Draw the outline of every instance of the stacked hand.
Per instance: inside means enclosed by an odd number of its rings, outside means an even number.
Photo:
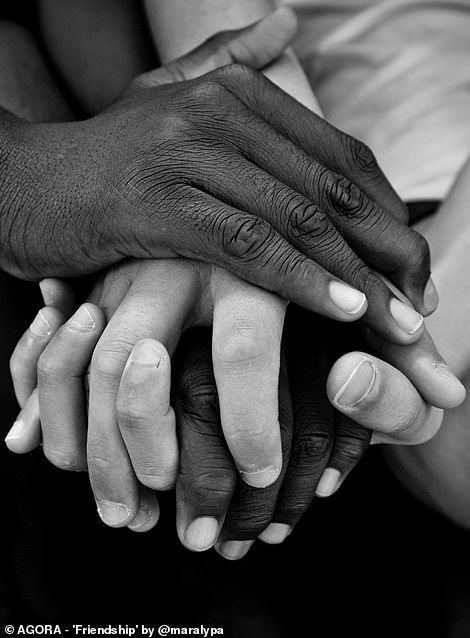
[[[406,211],[366,147],[334,128],[243,62],[263,67],[278,56],[294,33],[289,12],[282,10],[254,27],[210,41],[188,58],[141,77],[106,111],[86,121],[63,124],[34,124],[11,120],[11,134],[22,142],[13,163],[18,194],[2,214],[2,248],[0,263],[8,271],[21,277],[36,279],[96,272],[127,257],[187,257],[214,263],[252,283],[333,319],[350,322],[365,313],[366,324],[396,343],[411,343],[422,333],[422,316],[398,301],[373,268],[388,276],[408,297],[420,313],[431,313],[437,304],[429,279],[429,250],[423,238],[405,225]],[[195,66],[203,56],[224,67],[198,78],[169,82],[195,76]],[[34,214],[27,214],[31,204],[24,200],[34,192]],[[3,171],[9,179],[8,157]],[[255,46],[263,55],[251,54]]]
[[[369,433],[356,422],[376,430],[383,440],[411,443],[428,439],[438,429],[441,413],[430,406],[451,407],[464,398],[460,384],[443,365],[423,325],[422,317],[394,295],[372,268],[378,269],[399,286],[423,313],[433,310],[436,303],[431,287],[423,294],[429,271],[424,241],[403,224],[403,208],[366,150],[312,114],[253,71],[234,66],[193,81],[210,48],[214,65],[240,61],[263,67],[286,46],[257,57],[252,52],[263,33],[263,24],[218,38],[186,58],[143,78],[108,112],[80,126],[94,132],[96,145],[104,159],[104,198],[115,219],[112,237],[102,217],[80,218],[99,234],[100,242],[79,246],[47,272],[69,273],[84,259],[83,271],[97,269],[127,254],[144,256],[181,255],[215,261],[251,281],[332,318],[350,322],[364,314],[370,347],[389,364],[368,354],[349,353],[335,364],[328,379],[329,406],[324,388],[333,352],[326,341],[333,325],[304,310],[293,309],[285,338],[292,399],[280,358],[285,301],[211,265],[187,259],[129,260],[107,271],[96,283],[88,302],[69,319],[74,303],[66,286],[50,279],[42,287],[54,296],[18,345],[12,360],[13,377],[22,412],[7,444],[17,451],[26,451],[40,442],[39,415],[45,455],[60,468],[88,470],[101,515],[107,524],[145,531],[156,523],[158,512],[153,490],[178,485],[178,530],[181,540],[192,549],[206,549],[218,538],[223,555],[239,558],[258,534],[268,541],[282,540],[316,493],[330,495],[354,465],[368,443]],[[184,330],[213,323],[213,339],[200,329],[185,336],[179,349],[175,396],[179,437],[170,403],[170,355]],[[22,274],[43,273],[46,265],[34,250]],[[83,382],[91,358],[88,430]],[[245,482],[236,483],[235,464]],[[27,263],[21,254],[15,254],[16,263]],[[182,77],[190,81],[160,85]]]
[[[214,345],[209,333],[200,328],[187,333],[179,347],[175,372],[174,402],[178,419],[178,432],[170,402],[170,366],[166,347],[172,352],[181,325],[203,325],[207,320],[194,304],[191,319],[177,312],[188,288],[192,291],[200,264],[164,260],[127,263],[105,275],[97,284],[90,298],[97,302],[84,304],[64,323],[74,304],[71,292],[63,283],[47,279],[41,286],[51,306],[44,307],[18,345],[11,361],[15,386],[22,407],[16,434],[6,442],[14,451],[27,451],[38,445],[42,436],[45,455],[62,469],[88,469],[101,514],[108,524],[146,531],[158,521],[157,501],[149,489],[169,489],[178,480],[178,532],[183,543],[194,550],[212,545],[223,524],[222,541],[255,539],[271,521],[282,523],[261,534],[265,540],[281,540],[300,517],[315,495],[330,495],[362,455],[371,435],[358,422],[372,429],[387,442],[419,443],[436,433],[443,415],[420,396],[419,392],[436,405],[451,407],[462,399],[461,387],[421,339],[417,345],[376,344],[389,361],[395,361],[402,371],[367,353],[353,352],[338,359],[327,379],[331,359],[339,350],[329,345],[330,332],[338,342],[338,327],[297,308],[290,307],[285,337],[291,394],[284,365],[279,383],[279,435],[278,414],[279,334],[269,334],[267,315],[259,316],[259,304],[267,293],[248,286],[246,290],[227,288],[220,309],[220,330],[226,329],[221,341],[214,327]],[[90,380],[90,404],[88,420],[88,461],[86,450],[86,403],[83,380],[94,351]],[[255,486],[272,485],[262,490],[237,482],[234,458],[245,480]],[[163,296],[169,269],[176,287]],[[282,440],[283,466],[275,444],[279,436]],[[218,360],[219,346],[231,355]],[[254,466],[266,470],[252,474],[246,470]],[[281,302],[270,294],[273,310]],[[200,300],[211,294],[206,285]],[[353,335],[344,335],[350,348]],[[326,399],[326,386],[332,405]]]

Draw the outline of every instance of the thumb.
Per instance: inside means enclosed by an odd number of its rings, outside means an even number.
[[[373,442],[413,445],[426,442],[436,434],[441,424],[443,411],[425,402],[411,382],[397,369],[385,362],[371,355],[359,352],[351,352],[341,357],[332,367],[327,383],[328,398],[335,408],[358,423],[374,431]]]
[[[220,32],[207,40],[191,52],[158,69],[141,75],[134,81],[133,86],[137,88],[152,88],[163,84],[194,79],[223,66],[236,63],[246,65],[258,69],[262,69],[280,56],[293,39],[297,31],[297,19],[293,11],[286,7],[281,7],[275,11],[259,21],[242,29]]]

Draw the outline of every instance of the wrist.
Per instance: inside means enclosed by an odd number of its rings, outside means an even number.
[[[80,134],[80,123],[64,124],[39,124],[29,123],[2,112],[0,122],[0,238],[2,249],[0,256],[0,267],[11,274],[23,279],[35,280],[47,276],[67,276],[89,272],[94,269],[87,262],[87,252],[92,244],[88,231],[90,227],[90,215],[96,208],[100,200],[96,186],[97,180],[90,169],[94,165],[86,159],[83,141],[86,137]]]
[[[26,278],[21,265],[20,246],[22,242],[21,221],[25,221],[25,211],[31,209],[33,201],[31,195],[28,144],[26,140],[28,136],[26,128],[35,126],[0,108],[0,238],[2,249],[0,253],[0,267],[11,274],[22,278]]]

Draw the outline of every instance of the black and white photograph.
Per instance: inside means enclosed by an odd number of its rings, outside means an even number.
[[[470,638],[470,349],[470,0],[0,0],[0,497],[0,636],[76,636],[276,638]]]

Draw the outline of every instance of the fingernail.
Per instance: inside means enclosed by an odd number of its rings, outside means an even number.
[[[88,309],[86,305],[82,305],[69,320],[68,323],[69,327],[75,330],[86,332],[90,332],[96,327],[96,323]]]
[[[320,497],[328,497],[332,495],[339,487],[341,479],[341,473],[339,470],[332,468],[326,468],[320,480],[316,489],[316,495]]]
[[[243,558],[248,552],[254,541],[227,541],[216,546],[218,552],[225,558],[229,560],[237,560]]]
[[[291,533],[293,528],[289,525],[280,523],[272,523],[259,535],[259,539],[266,543],[271,544],[279,544],[283,542]]]
[[[131,354],[130,359],[131,362],[141,365],[151,365],[158,368],[162,360],[162,353],[157,345],[150,341],[146,340],[136,344]]]
[[[243,481],[249,485],[256,488],[264,488],[270,485],[276,481],[280,473],[280,469],[272,465],[264,469],[251,472],[240,471],[240,475]]]
[[[154,520],[156,512],[146,507],[141,507],[135,517],[132,521],[127,527],[133,531],[145,531],[145,528],[150,527]]]
[[[376,375],[376,369],[370,360],[364,358],[353,370],[345,382],[338,391],[333,399],[335,403],[342,407],[354,407],[363,401],[368,395],[374,386]]]
[[[41,281],[39,284],[44,304],[47,306],[53,305],[55,301],[55,298],[51,290],[47,285],[45,282]]]
[[[40,310],[30,326],[30,331],[34,334],[41,337],[45,337],[51,335],[51,327],[49,323],[44,316],[42,310]]]
[[[456,402],[459,402],[464,400],[466,393],[466,389],[460,380],[449,368],[446,363],[442,362],[438,362],[433,365],[433,369],[438,373],[444,383],[444,381],[448,381],[447,382],[448,393],[452,392],[453,397]]]
[[[124,504],[107,501],[101,501],[97,507],[98,513],[103,522],[110,526],[116,526],[125,522],[130,516],[130,510]]]
[[[352,315],[359,313],[364,307],[367,302],[366,297],[364,293],[344,283],[336,281],[332,281],[329,285],[329,291],[330,297],[335,305],[343,312]]]
[[[433,281],[432,277],[429,277],[428,281],[425,287],[423,299],[424,306],[427,312],[430,313],[436,310],[438,306],[439,302],[439,298],[437,290]]]
[[[26,424],[23,420],[18,420],[14,422],[12,427],[5,438],[5,441],[21,438],[26,428]]]
[[[210,517],[202,517],[194,520],[187,528],[185,532],[185,539],[189,546],[196,551],[204,551],[212,547],[216,543],[219,531],[219,525],[217,519]]]
[[[392,298],[390,302],[390,311],[399,328],[408,334],[413,335],[420,329],[423,324],[424,320],[423,316],[407,305],[395,298]]]

